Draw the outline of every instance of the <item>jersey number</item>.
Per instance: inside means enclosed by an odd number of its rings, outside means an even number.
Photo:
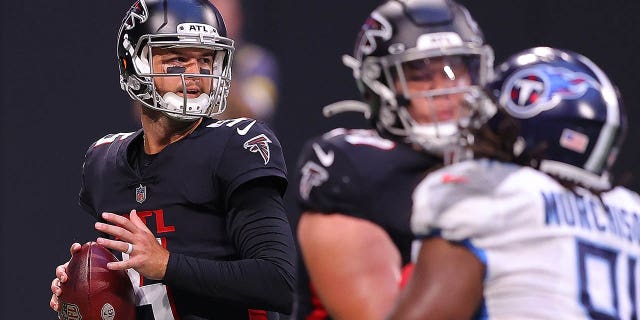
[[[144,279],[138,272],[133,269],[127,269],[128,276],[131,280],[135,292],[138,317],[142,317],[144,319],[156,319],[171,320],[175,319],[173,313],[171,300],[170,301],[166,285],[160,283],[148,284],[144,284]],[[166,241],[162,238],[156,238],[159,243],[166,249]],[[123,260],[128,260],[129,256],[123,252]]]
[[[624,259],[618,260],[618,252],[604,247],[598,246],[582,240],[577,240],[576,244],[578,261],[579,277],[579,288],[580,300],[592,319],[614,320],[621,319],[637,320],[636,283],[636,258],[628,256],[626,260],[626,268],[619,268],[618,263],[625,263]],[[620,317],[620,307],[621,297],[628,298],[630,302],[630,317]],[[618,274],[618,270],[627,270],[626,275]]]

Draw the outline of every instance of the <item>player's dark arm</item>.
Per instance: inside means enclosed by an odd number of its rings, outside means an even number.
[[[480,305],[483,295],[483,283],[485,268],[481,261],[467,248],[440,238],[429,238],[423,242],[418,259],[408,285],[401,293],[395,308],[391,315],[389,320],[400,319],[406,320],[417,319],[468,319],[472,318]]]
[[[213,261],[172,253],[169,259],[164,281],[173,288],[197,293],[215,300],[223,300],[257,309],[264,309],[286,313],[290,313],[293,299],[295,250],[292,235],[278,186],[270,178],[259,178],[248,182],[238,187],[229,198],[228,231],[243,259],[235,261]]]

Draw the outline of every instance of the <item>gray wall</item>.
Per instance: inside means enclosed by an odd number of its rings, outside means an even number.
[[[0,140],[2,148],[0,159],[0,215],[1,275],[0,319],[56,319],[55,314],[48,309],[49,285],[56,265],[68,259],[68,245],[74,241],[84,242],[93,239],[92,220],[76,206],[80,169],[85,149],[105,133],[130,131],[138,128],[131,118],[128,98],[119,89],[115,53],[115,37],[122,15],[129,6],[129,1],[4,1],[0,3],[0,71]],[[378,1],[354,0],[296,1],[271,0],[247,1],[246,32],[250,39],[271,49],[282,63],[282,89],[278,113],[272,124],[283,144],[292,178],[296,155],[305,139],[337,125],[363,126],[365,122],[351,114],[324,121],[320,113],[321,107],[337,100],[358,98],[350,72],[338,62],[342,53],[350,53],[360,24]],[[581,52],[599,64],[619,86],[625,98],[631,126],[618,171],[638,174],[635,164],[639,157],[634,149],[639,133],[633,123],[639,118],[636,98],[638,61],[632,48],[640,27],[633,19],[639,15],[640,2],[632,0],[606,1],[571,0],[557,1],[464,0],[495,48],[498,62],[514,52],[536,45],[549,45]],[[287,198],[292,220],[295,224],[293,193],[297,188],[293,180]],[[638,189],[638,182],[632,180],[632,188]]]

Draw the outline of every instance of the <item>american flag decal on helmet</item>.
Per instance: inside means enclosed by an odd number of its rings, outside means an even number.
[[[560,145],[563,147],[582,154],[585,152],[589,143],[589,137],[582,133],[566,128],[562,132],[560,139]]]
[[[270,152],[269,143],[273,143],[265,134],[261,134],[257,136],[252,138],[245,142],[243,146],[251,152],[255,153],[259,153],[262,157],[265,165],[269,162],[270,158]]]

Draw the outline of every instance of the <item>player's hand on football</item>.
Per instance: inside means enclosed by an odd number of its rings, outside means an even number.
[[[107,267],[112,270],[123,270],[132,268],[147,278],[157,280],[163,279],[165,273],[169,257],[169,252],[160,245],[156,238],[137,214],[135,210],[131,210],[129,219],[123,216],[106,212],[102,214],[102,218],[108,223],[97,222],[94,227],[98,230],[112,236],[119,240],[112,240],[98,237],[97,242],[107,248],[125,253],[130,249],[129,244],[133,245],[128,260],[108,263]]]
[[[53,293],[50,302],[50,306],[55,312],[59,311],[58,296],[60,296],[62,292],[60,284],[65,282],[69,279],[66,272],[69,262],[68,260],[67,262],[63,264],[58,266],[55,271],[57,277],[53,279],[51,283],[51,290]],[[78,243],[73,243],[70,248],[70,252],[71,256],[72,256],[81,249],[81,245]]]

